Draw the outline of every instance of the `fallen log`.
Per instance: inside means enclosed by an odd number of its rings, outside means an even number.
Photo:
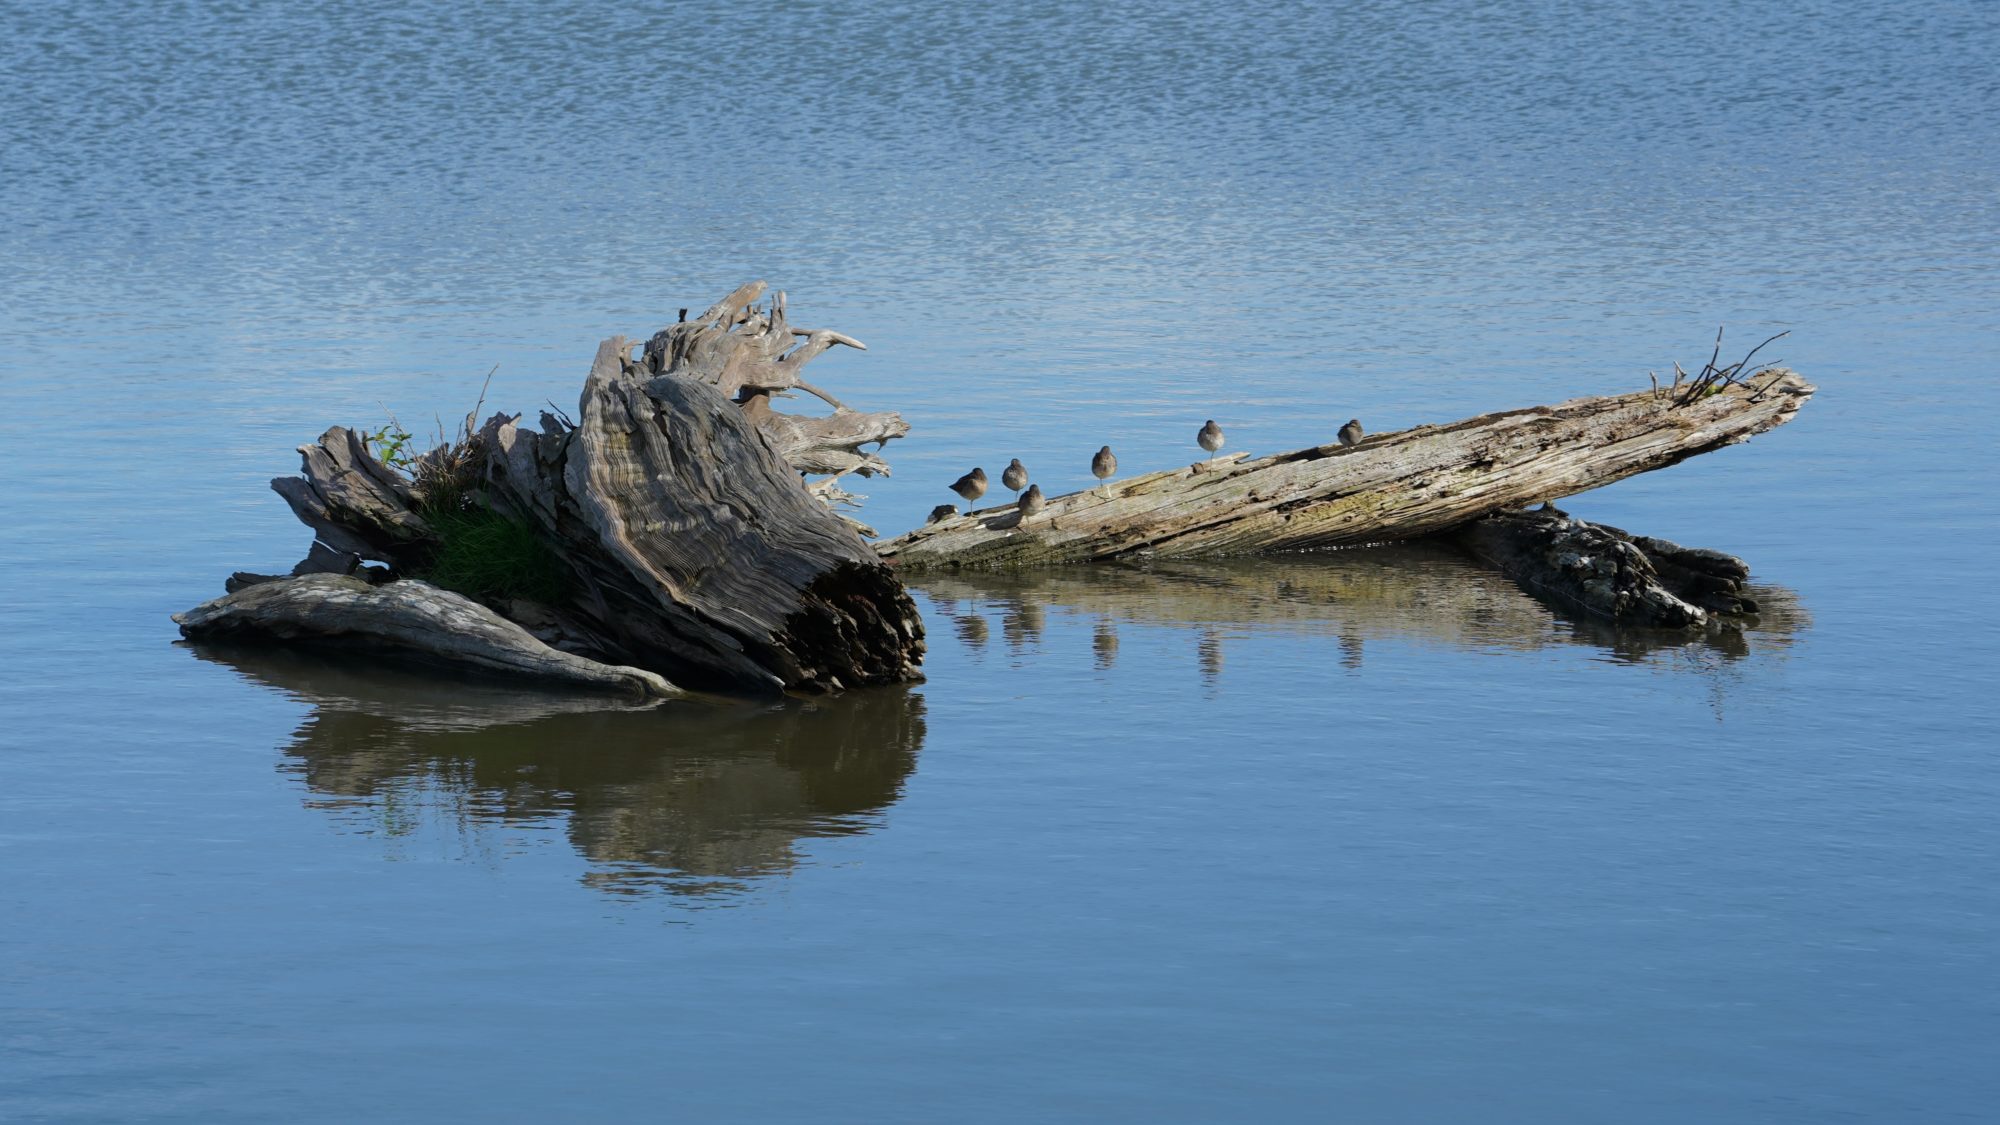
[[[671,696],[678,690],[664,678],[640,668],[608,665],[551,648],[520,626],[466,597],[411,579],[376,586],[358,578],[329,573],[260,581],[173,617],[188,640],[273,640],[357,644],[428,659],[463,668],[564,686],[644,696]]]
[[[1741,559],[1711,550],[1687,548],[1663,539],[1632,535],[1612,526],[1589,523],[1547,505],[1541,510],[1494,513],[1456,529],[1447,537],[1473,556],[1503,572],[1534,595],[1570,611],[1620,624],[1651,628],[1682,629],[1708,626],[1713,620],[1754,614],[1759,606],[1746,590],[1749,568]]]
[[[1012,505],[939,518],[877,546],[878,553],[906,572],[943,567],[1011,567],[1137,556],[1194,558],[1399,541],[1437,533],[1496,512],[1572,495],[1744,440],[1788,421],[1816,389],[1795,373],[1775,368],[1712,388],[1684,403],[1656,391],[1588,398],[1366,437],[1355,446],[1332,444],[1258,458],[1240,454],[1112,483],[1103,495],[1092,489],[1047,499],[1045,509],[1024,519]]]

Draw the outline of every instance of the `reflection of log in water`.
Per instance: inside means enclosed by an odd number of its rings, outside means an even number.
[[[803,703],[680,703],[619,709],[604,700],[518,692],[493,684],[368,669],[298,650],[202,647],[195,653],[314,705],[288,748],[290,768],[328,808],[362,802],[372,809],[414,794],[466,828],[542,819],[563,820],[573,845],[596,866],[585,880],[606,890],[699,894],[739,887],[745,880],[784,873],[797,862],[796,841],[868,831],[876,814],[897,800],[924,738],[923,699],[902,689],[860,692]]]
[[[1809,622],[1793,595],[1780,587],[1754,586],[1762,613],[1736,627],[1717,625],[1702,633],[1631,628],[1563,615],[1525,594],[1509,579],[1440,544],[1418,542],[1385,547],[1236,560],[1111,563],[1035,570],[926,573],[911,576],[911,587],[952,608],[962,637],[984,609],[1006,622],[1042,620],[1049,610],[1094,619],[1092,647],[1100,668],[1115,662],[1121,624],[1185,625],[1199,628],[1195,654],[1205,676],[1220,677],[1226,664],[1225,637],[1231,628],[1323,634],[1338,638],[1340,663],[1359,668],[1367,639],[1424,640],[1466,648],[1528,650],[1571,644],[1601,648],[1616,659],[1638,661],[1657,653],[1696,650],[1725,659],[1784,648]]]

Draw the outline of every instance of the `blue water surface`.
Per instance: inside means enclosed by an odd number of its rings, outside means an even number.
[[[1995,425],[2000,363],[2000,5],[1936,3],[855,3],[769,5],[6,4],[0,11],[0,1119],[11,1121],[1984,1121],[2000,1102],[2000,766]],[[1632,638],[1564,620],[1480,570],[1429,550],[917,584],[931,639],[927,685],[829,700],[634,711],[292,655],[177,647],[169,614],[216,595],[227,572],[289,566],[308,536],[266,487],[327,424],[451,426],[497,364],[488,407],[569,406],[600,338],[643,335],[754,277],[788,290],[794,319],[866,341],[814,362],[814,379],[859,409],[900,409],[912,425],[864,513],[886,532],[914,526],[966,467],[1021,457],[1052,492],[1080,487],[1102,442],[1134,473],[1187,463],[1205,417],[1254,453],[1321,443],[1353,415],[1377,431],[1646,384],[1647,375],[1790,330],[1769,353],[1821,387],[1794,423],[1749,443],[1574,499],[1576,514],[1747,557],[1769,612],[1735,639]]]

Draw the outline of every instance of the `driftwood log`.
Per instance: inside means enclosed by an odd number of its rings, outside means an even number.
[[[376,586],[357,578],[326,573],[258,581],[220,598],[173,617],[188,639],[203,641],[226,641],[243,636],[353,644],[424,658],[455,667],[571,687],[649,697],[671,696],[678,690],[663,677],[640,668],[608,665],[551,648],[520,626],[468,598],[413,579]]]
[[[575,417],[545,411],[536,430],[503,413],[405,467],[383,463],[363,434],[335,426],[302,450],[303,474],[272,483],[316,536],[312,551],[287,580],[232,575],[229,595],[178,618],[188,636],[359,637],[480,668],[657,694],[677,685],[750,691],[825,690],[920,680],[924,627],[897,574],[1103,560],[1203,558],[1400,541],[1442,534],[1548,601],[1613,622],[1688,629],[1752,609],[1740,561],[1522,508],[1588,490],[1740,441],[1789,421],[1815,388],[1787,369],[1709,366],[1688,386],[1574,400],[1256,458],[1241,453],[1054,498],[1027,516],[1011,505],[961,515],[946,505],[920,528],[871,549],[859,524],[835,510],[858,502],[843,478],[889,473],[880,449],[910,429],[895,412],[859,413],[802,377],[803,366],[832,347],[863,345],[835,331],[792,327],[782,291],[763,303],[765,284],[756,281],[653,335],[638,352],[622,337],[604,342],[591,365]],[[557,594],[461,597],[417,581],[445,554],[467,510],[513,522],[560,563],[569,580]],[[805,393],[832,408],[820,417],[777,412],[772,401]]]
[[[1129,557],[1204,557],[1403,541],[1448,530],[1489,514],[1572,495],[1744,440],[1788,421],[1816,389],[1792,371],[1769,369],[1681,404],[1661,391],[1587,398],[1367,437],[1354,447],[1332,444],[1258,458],[1239,454],[1112,483],[1102,496],[1095,489],[1049,498],[1043,511],[1023,519],[1012,505],[943,517],[877,546],[879,554],[905,571],[960,567],[1008,567]]]

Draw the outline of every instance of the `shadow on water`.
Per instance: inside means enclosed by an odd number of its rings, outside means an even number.
[[[757,703],[710,699],[639,706],[599,697],[544,694],[499,682],[453,678],[428,670],[360,666],[334,655],[283,649],[200,645],[195,654],[313,706],[293,735],[282,768],[300,778],[312,795],[308,802],[374,834],[412,835],[434,817],[457,831],[557,823],[591,867],[584,881],[607,892],[725,898],[761,879],[784,874],[799,863],[798,840],[865,833],[897,798],[913,770],[925,731],[922,696],[899,690],[863,691],[829,699]]]
[[[1353,670],[1363,666],[1370,641],[1426,642],[1484,651],[1531,651],[1580,645],[1615,663],[1685,663],[1701,669],[1720,668],[1753,655],[1782,653],[1810,623],[1791,591],[1763,584],[1751,588],[1763,611],[1755,619],[1701,633],[1625,628],[1571,616],[1524,593],[1513,581],[1441,545],[1415,544],[1238,560],[1114,563],[1014,572],[963,572],[916,575],[909,584],[931,600],[963,644],[976,650],[990,643],[993,619],[1010,650],[1039,641],[1051,611],[1089,620],[1095,666],[1107,670],[1116,664],[1121,626],[1183,626],[1191,631],[1190,647],[1206,679],[1225,675],[1227,640],[1233,634],[1276,632],[1328,636],[1336,642],[1338,663]]]

